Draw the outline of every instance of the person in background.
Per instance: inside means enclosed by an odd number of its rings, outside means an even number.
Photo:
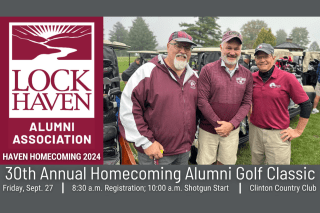
[[[250,60],[248,55],[243,55],[243,63],[244,61],[243,65],[245,68],[250,69],[249,66]]]
[[[313,114],[319,113],[319,110],[317,108],[318,102],[319,104],[320,96],[320,64],[319,64],[316,72],[317,74],[317,83],[315,89],[316,93],[316,97],[315,97],[313,106],[312,113]]]
[[[127,83],[129,79],[133,74],[140,66],[140,58],[136,58],[134,62],[130,64],[130,66],[123,72],[121,77],[125,84],[127,84]]]

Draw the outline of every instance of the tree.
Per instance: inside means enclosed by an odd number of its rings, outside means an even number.
[[[223,36],[226,32],[231,31],[233,31],[228,27],[224,33],[223,31]]]
[[[312,42],[309,48],[309,51],[320,51],[320,49],[318,44],[315,40],[313,43]]]
[[[118,22],[113,26],[113,30],[110,30],[109,35],[109,40],[113,42],[114,41],[120,42],[122,43],[126,43],[127,38],[128,34],[128,32],[123,25],[119,22]]]
[[[260,30],[264,27],[265,29],[269,27],[267,25],[264,21],[260,20],[252,20],[248,22],[241,27],[240,31],[243,38],[243,42],[242,47],[244,49],[252,49],[253,47],[254,42],[256,39]]]
[[[306,27],[295,27],[291,32],[290,36],[292,39],[293,43],[295,43],[304,48],[305,50],[310,41],[309,40],[309,36],[308,38],[309,33]]]
[[[276,33],[276,45],[282,44],[282,43],[286,42],[287,34],[283,29],[279,29]]]
[[[183,30],[191,36],[193,37],[193,41],[197,44],[201,45],[204,47],[215,46],[219,46],[222,37],[221,32],[220,26],[217,23],[218,17],[211,17],[207,16],[205,17],[198,17],[198,22],[197,20],[195,24],[181,23],[178,25],[181,27],[185,27]]]
[[[270,28],[268,29],[262,28],[259,33],[258,36],[253,45],[254,50],[259,44],[264,43],[270,44],[271,46],[275,46],[276,44],[276,38],[272,33]]]
[[[134,21],[133,19],[132,26],[128,34],[127,45],[131,46],[131,50],[137,50],[135,51],[144,50],[155,50],[157,43],[156,38],[153,34],[153,32],[149,30],[149,26],[148,25],[142,17],[137,17]]]

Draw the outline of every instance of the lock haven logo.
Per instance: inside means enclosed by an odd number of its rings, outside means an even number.
[[[28,23],[9,23],[9,118],[94,118],[94,23],[72,23],[60,22],[62,23],[44,22],[38,23],[32,22]]]

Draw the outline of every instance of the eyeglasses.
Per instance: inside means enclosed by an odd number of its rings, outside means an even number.
[[[174,45],[175,49],[181,51],[183,47],[185,51],[188,52],[192,50],[194,48],[192,46],[188,45],[184,45],[180,43],[170,43],[168,44]]]
[[[269,55],[257,56],[255,56],[255,59],[258,60],[262,60],[262,59],[266,60],[271,57],[273,56],[270,54]]]

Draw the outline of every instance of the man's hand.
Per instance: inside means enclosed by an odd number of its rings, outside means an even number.
[[[287,140],[291,141],[293,139],[299,137],[302,133],[302,132],[296,129],[293,129],[291,127],[287,128],[287,129],[280,132],[280,134],[282,134],[281,138],[284,143]]]
[[[149,156],[150,159],[159,159],[163,157],[163,155],[160,150],[164,150],[162,145],[159,142],[155,141],[154,141],[152,145],[146,149],[144,149],[145,154]]]
[[[248,121],[248,123],[250,123],[250,119],[252,112],[252,104],[251,107],[247,115]]]
[[[218,124],[221,124],[221,126],[216,128],[215,129],[219,136],[226,137],[227,137],[234,128],[233,124],[229,123],[231,122],[221,121],[217,121]]]

